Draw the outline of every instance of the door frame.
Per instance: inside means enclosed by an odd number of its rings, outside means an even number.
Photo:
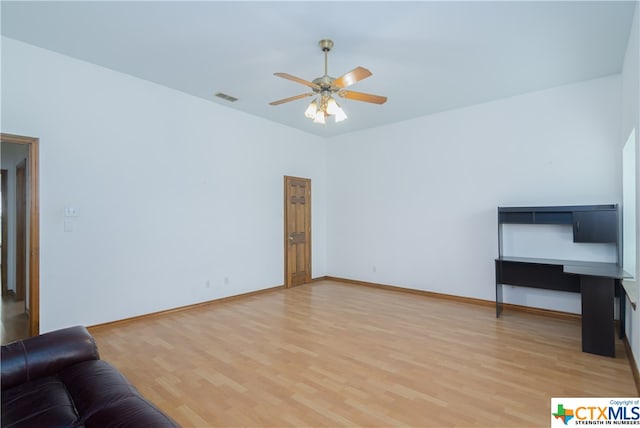
[[[283,237],[284,259],[284,284],[285,288],[292,288],[291,277],[289,270],[289,253],[288,224],[288,201],[287,199],[289,180],[295,180],[304,181],[307,183],[309,195],[308,208],[308,217],[307,228],[305,231],[305,236],[307,239],[307,248],[306,255],[308,258],[307,263],[308,267],[307,272],[308,275],[307,282],[311,282],[312,278],[311,272],[312,268],[312,256],[311,245],[312,241],[311,224],[311,179],[291,176],[284,176],[284,190],[283,194],[284,208],[284,222]]]
[[[29,233],[29,237],[27,245],[27,249],[29,256],[29,263],[28,267],[29,275],[29,332],[30,336],[35,336],[39,334],[40,308],[40,280],[40,258],[39,213],[39,139],[32,137],[22,136],[4,133],[0,133],[0,143],[22,144],[27,146],[28,150],[27,164],[28,180],[27,184],[29,192],[28,198],[29,208],[27,226]]]
[[[1,188],[0,192],[2,196],[1,203],[2,216],[1,221],[1,229],[2,243],[0,259],[0,265],[2,266],[1,273],[1,278],[0,280],[2,288],[2,297],[6,297],[8,294],[7,272],[8,256],[7,250],[8,224],[7,218],[8,204],[8,197],[7,193],[8,189],[7,184],[8,174],[8,170],[4,169],[0,169],[0,176]]]
[[[16,214],[15,229],[15,293],[17,300],[25,300],[27,275],[26,269],[27,241],[27,214],[26,207],[28,206],[27,193],[27,182],[28,176],[27,159],[24,159],[16,165],[15,171],[16,173],[15,188]]]

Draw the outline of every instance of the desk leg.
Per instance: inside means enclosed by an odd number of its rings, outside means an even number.
[[[503,293],[502,286],[500,282],[501,278],[501,267],[500,262],[496,260],[495,263],[495,276],[496,298],[496,316],[498,319],[502,311]]]
[[[614,313],[614,296],[615,280],[610,278],[581,275],[580,277],[582,312],[582,350],[584,352],[613,357],[615,357],[615,336]]]
[[[624,338],[626,333],[625,330],[625,326],[626,312],[625,308],[626,292],[622,286],[619,280],[616,280],[616,287],[620,290],[619,295],[619,338],[622,339]]]

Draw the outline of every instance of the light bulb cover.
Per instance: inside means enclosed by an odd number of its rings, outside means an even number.
[[[325,113],[322,111],[318,110],[316,113],[314,120],[314,123],[325,124]]]
[[[315,119],[317,110],[317,100],[313,100],[309,105],[306,110],[304,114],[307,118],[311,119]]]
[[[348,118],[347,117],[346,113],[344,112],[342,108],[338,107],[338,109],[335,115],[335,122],[339,122],[343,121]]]
[[[336,115],[338,112],[340,108],[336,102],[333,97],[329,97],[328,101],[327,102],[327,106],[326,110],[327,114],[332,115]]]

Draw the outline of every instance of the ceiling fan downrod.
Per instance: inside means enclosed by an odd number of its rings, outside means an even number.
[[[320,40],[319,45],[324,53],[325,63],[325,68],[324,75],[327,76],[328,74],[328,53],[332,48],[334,45],[333,41],[329,39],[322,39],[324,40]]]

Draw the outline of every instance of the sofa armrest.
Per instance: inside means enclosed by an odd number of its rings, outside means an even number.
[[[2,391],[28,381],[55,374],[64,368],[82,361],[99,359],[99,353],[94,339],[84,326],[76,326],[50,332],[1,346],[1,376],[0,380]]]

